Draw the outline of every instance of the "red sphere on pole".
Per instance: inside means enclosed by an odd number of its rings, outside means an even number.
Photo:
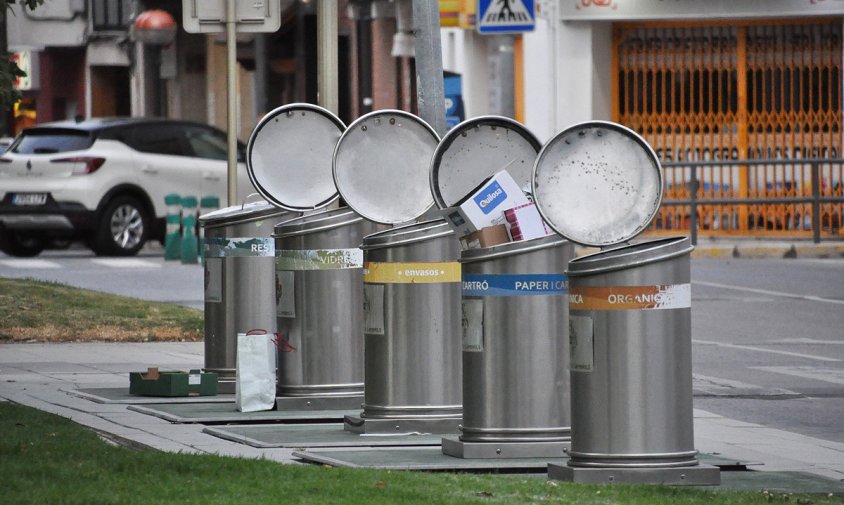
[[[145,44],[158,45],[166,45],[173,41],[175,37],[177,26],[176,22],[171,14],[166,11],[159,9],[152,9],[140,13],[136,18],[133,27],[133,32],[136,39]]]

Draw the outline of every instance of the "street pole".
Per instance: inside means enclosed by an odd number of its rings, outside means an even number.
[[[258,33],[255,37],[255,65],[254,78],[253,119],[257,121],[263,114],[267,112],[268,103],[267,92],[267,82],[268,70],[266,34],[262,33]]]
[[[318,94],[318,101],[320,105],[335,114],[339,114],[338,83],[338,5],[337,0],[320,0],[316,2],[317,24]]]
[[[415,38],[415,50],[418,112],[420,117],[430,124],[441,137],[446,133],[442,58],[439,12],[439,2],[435,0],[413,0],[413,22]]]
[[[228,151],[228,196],[227,201],[229,207],[237,203],[237,135],[236,129],[237,125],[236,68],[236,0],[227,0],[226,29],[227,53],[227,117],[228,125],[227,129]]]
[[[7,6],[4,4],[0,9],[0,55],[4,55],[8,52],[7,29]],[[0,104],[0,136],[6,136],[9,134],[10,130],[8,122],[8,111],[7,104]]]

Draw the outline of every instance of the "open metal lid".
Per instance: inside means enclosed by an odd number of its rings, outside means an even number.
[[[545,221],[558,233],[572,241],[583,245],[600,247],[628,241],[645,229],[658,211],[662,198],[663,189],[661,168],[658,158],[647,142],[635,132],[619,124],[603,121],[591,121],[574,125],[562,131],[545,144],[537,157],[533,170],[532,186],[537,207]]]
[[[310,210],[324,207],[339,197],[331,172],[333,150],[345,127],[344,123],[328,110],[312,104],[296,103],[278,107],[266,115],[253,130],[247,145],[247,164],[248,174],[255,188],[272,204],[285,209],[296,211]]]
[[[205,226],[213,226],[229,224],[252,220],[258,220],[270,217],[283,215],[288,212],[263,200],[260,201],[248,202],[215,210],[199,216],[199,222]]]
[[[413,220],[423,215],[434,204],[428,181],[428,174],[431,158],[439,142],[439,138],[434,129],[421,119],[409,113],[397,110],[381,110],[364,115],[351,124],[338,141],[334,152],[333,165],[334,180],[341,196],[349,206],[366,219],[381,224],[397,224]]]
[[[482,116],[461,122],[447,133],[437,148],[431,163],[430,172],[430,184],[436,204],[441,208],[451,207],[464,198],[487,179],[505,168],[518,185],[524,189],[529,189],[534,162],[541,145],[534,135],[524,126],[509,118],[498,116]]]

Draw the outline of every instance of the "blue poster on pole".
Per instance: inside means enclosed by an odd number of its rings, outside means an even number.
[[[535,26],[535,0],[478,0],[477,7],[477,31],[482,34],[495,34],[518,33],[533,31]]]

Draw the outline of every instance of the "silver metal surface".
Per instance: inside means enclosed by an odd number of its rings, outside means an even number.
[[[204,332],[205,370],[218,373],[218,392],[223,393],[235,393],[236,335],[255,328],[275,332],[275,287],[273,282],[275,267],[273,256],[212,257],[207,255],[204,264],[205,282],[206,286],[204,310],[205,328]],[[265,202],[256,204],[238,205],[226,208],[201,216],[199,222],[203,229],[206,243],[221,239],[259,237],[269,239],[276,223],[292,218],[295,214],[273,207]],[[210,295],[209,286],[214,286],[215,295]]]
[[[675,485],[719,485],[721,481],[719,468],[715,466],[703,465],[679,468],[577,468],[559,464],[548,464],[548,475],[549,479],[582,483],[603,484],[650,484]]]
[[[348,415],[344,417],[344,430],[352,433],[363,434],[382,434],[421,433],[430,434],[457,433],[460,425],[460,418],[436,416],[415,416],[407,418],[375,419],[366,419],[360,416]],[[439,445],[439,438],[435,443]]]
[[[361,415],[363,430],[392,429],[391,424],[400,421],[404,424],[412,422],[421,430],[432,433],[454,433],[462,417],[460,343],[460,285],[457,261],[459,245],[449,225],[443,219],[399,227],[367,236],[363,244],[367,273],[365,277],[367,320],[365,339],[365,399]],[[419,268],[435,273],[432,281],[416,282],[406,272]],[[396,273],[396,278],[378,277],[374,272],[378,265]],[[354,424],[347,422],[347,429],[357,429]]]
[[[359,409],[363,401],[363,394],[353,396],[307,396],[303,397],[285,396],[276,397],[276,410],[302,411],[307,410],[352,410]]]
[[[571,260],[568,271],[571,297],[572,354],[571,363],[572,441],[570,467],[661,468],[694,466],[698,464],[694,447],[691,345],[690,268],[689,255],[693,248],[687,237],[675,237],[616,248]],[[682,291],[684,296],[672,299],[671,292]]]
[[[521,458],[564,458],[571,443],[567,442],[504,442],[500,443],[488,442],[464,442],[456,436],[442,438],[442,454],[458,458],[473,459],[498,459]]]
[[[271,410],[252,412],[241,412],[236,409],[235,402],[219,402],[215,403],[169,403],[165,404],[129,405],[125,408],[129,410],[160,418],[175,423],[201,423],[205,424],[220,423],[248,423],[320,421],[341,421],[344,416],[352,413],[347,410],[328,410],[318,411],[314,410],[290,411]]]
[[[530,281],[565,283],[564,271],[573,255],[573,244],[553,234],[543,238],[462,252],[464,332],[463,357],[463,385],[464,421],[460,441],[484,443],[549,443],[556,447],[570,439],[569,377],[568,368],[568,309],[565,286],[561,285],[554,291],[520,293],[509,291],[479,295],[470,289],[481,284],[526,286]],[[480,338],[475,343],[468,340],[474,324],[479,326]]]
[[[337,448],[344,447],[353,448],[401,446],[440,446],[440,436],[429,434],[403,433],[393,433],[389,435],[364,436],[344,430],[342,424],[332,423],[308,424],[288,424],[259,424],[217,427],[205,427],[202,432],[224,439],[260,448],[311,448],[316,447]]]
[[[420,116],[433,126],[440,136],[446,132],[445,110],[443,72],[441,32],[440,25],[440,2],[436,0],[412,0],[416,82],[417,106]]]
[[[521,188],[529,189],[534,162],[541,147],[539,140],[524,126],[509,118],[498,116],[483,116],[464,121],[453,128],[445,135],[435,151],[430,168],[430,184],[436,204],[441,208],[451,207],[468,195],[488,178],[505,168]]]
[[[319,104],[336,114],[339,109],[339,102],[338,83],[339,79],[338,64],[338,2],[334,0],[316,2],[317,32],[317,63],[318,73],[317,80]]]
[[[537,157],[533,171],[532,187],[537,206],[544,219],[556,232],[574,242],[589,246],[606,246],[630,240],[646,228],[658,211],[663,191],[660,162],[652,149],[636,132],[618,124],[600,121],[592,121],[572,126],[562,131],[545,144]]]
[[[383,448],[371,448],[363,450],[342,450],[322,449],[294,452],[293,457],[302,459],[307,462],[325,464],[337,467],[363,467],[396,470],[440,471],[444,470],[489,472],[510,470],[519,473],[527,473],[546,472],[549,462],[564,463],[564,458],[499,458],[495,459],[487,458],[468,459],[451,457],[443,454],[440,447],[387,447]]]
[[[252,132],[247,145],[247,166],[249,176],[254,186],[267,200],[280,207],[296,211],[312,210],[326,206],[338,197],[332,174],[332,158],[336,143],[345,129],[344,123],[328,110],[315,105],[300,103],[295,103],[279,107],[265,115]]]
[[[277,395],[289,397],[351,397],[355,407],[360,406],[360,398],[363,393],[363,274],[361,261],[354,267],[320,269],[282,266],[280,262],[276,268],[277,321],[280,338]],[[277,262],[284,251],[302,252],[304,256],[321,251],[357,251],[362,261],[362,253],[357,249],[365,235],[375,230],[375,224],[366,221],[348,208],[340,208],[308,215],[277,225],[274,232]],[[290,312],[283,312],[284,305],[289,304]]]
[[[406,112],[395,110],[380,110],[362,116],[349,126],[337,143],[333,159],[333,172],[336,186],[345,202],[365,219],[384,224],[396,224],[411,221],[423,215],[433,204],[428,174],[431,158],[439,142],[439,137],[431,127],[421,119]]]

